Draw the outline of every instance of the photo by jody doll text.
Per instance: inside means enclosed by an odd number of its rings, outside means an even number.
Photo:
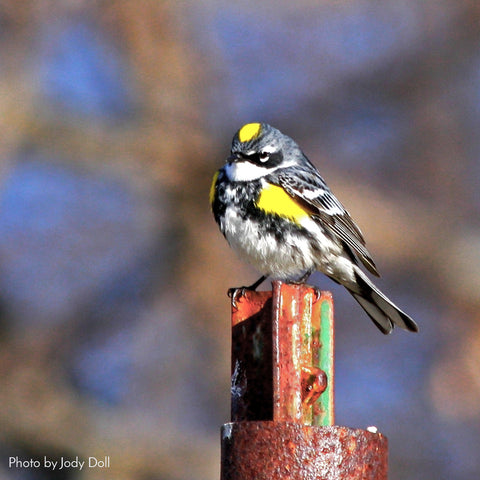
[[[72,458],[62,457],[55,459],[44,456],[42,460],[30,458],[28,459],[22,459],[17,456],[10,456],[8,463],[9,468],[42,468],[51,470],[76,469],[80,471],[84,468],[110,468],[110,456],[107,456],[99,458],[91,456],[84,460],[77,456]]]

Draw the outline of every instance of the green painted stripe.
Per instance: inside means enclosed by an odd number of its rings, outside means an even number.
[[[333,312],[327,299],[323,299],[321,307],[320,335],[319,368],[323,370],[327,375],[328,381],[328,385],[326,391],[321,395],[319,399],[321,415],[316,418],[316,425],[327,426],[334,424],[334,359],[333,350],[334,346],[333,337]]]

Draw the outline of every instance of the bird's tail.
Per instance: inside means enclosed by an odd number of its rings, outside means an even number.
[[[357,302],[358,302],[380,330],[385,334],[391,333],[395,325],[409,331],[418,332],[418,327],[414,320],[402,311],[385,296],[369,279],[359,268],[355,273],[358,289],[348,289]]]

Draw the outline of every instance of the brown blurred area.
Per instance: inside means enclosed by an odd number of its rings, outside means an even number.
[[[233,132],[247,121],[267,121],[295,138],[361,227],[383,276],[379,285],[421,325],[418,336],[400,332],[383,338],[346,294],[318,274],[311,282],[335,293],[337,330],[337,422],[364,428],[374,422],[390,439],[391,477],[398,479],[475,479],[480,475],[478,448],[480,441],[480,219],[480,7],[474,2],[446,0],[427,4],[419,0],[320,2],[243,2],[241,6],[214,1],[113,2],[2,0],[0,10],[0,479],[210,479],[219,477],[219,426],[229,420],[230,342],[228,287],[252,283],[258,274],[234,256],[215,225],[207,202],[212,173],[224,162]],[[111,468],[56,472],[9,468],[8,458],[76,457],[111,456]]]

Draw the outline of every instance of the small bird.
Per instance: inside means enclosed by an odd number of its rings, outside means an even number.
[[[331,191],[316,168],[305,155],[295,141],[275,128],[265,123],[248,123],[240,128],[233,137],[230,154],[224,166],[215,173],[210,191],[210,203],[214,217],[230,246],[244,259],[258,269],[263,276],[250,286],[241,288],[254,290],[268,277],[296,283],[304,283],[316,269],[346,288],[384,334],[390,333],[396,325],[408,331],[418,332],[418,325],[386,297],[371,281],[359,266],[359,262],[373,275],[379,276],[376,266],[366,247],[363,235],[347,211]]]

